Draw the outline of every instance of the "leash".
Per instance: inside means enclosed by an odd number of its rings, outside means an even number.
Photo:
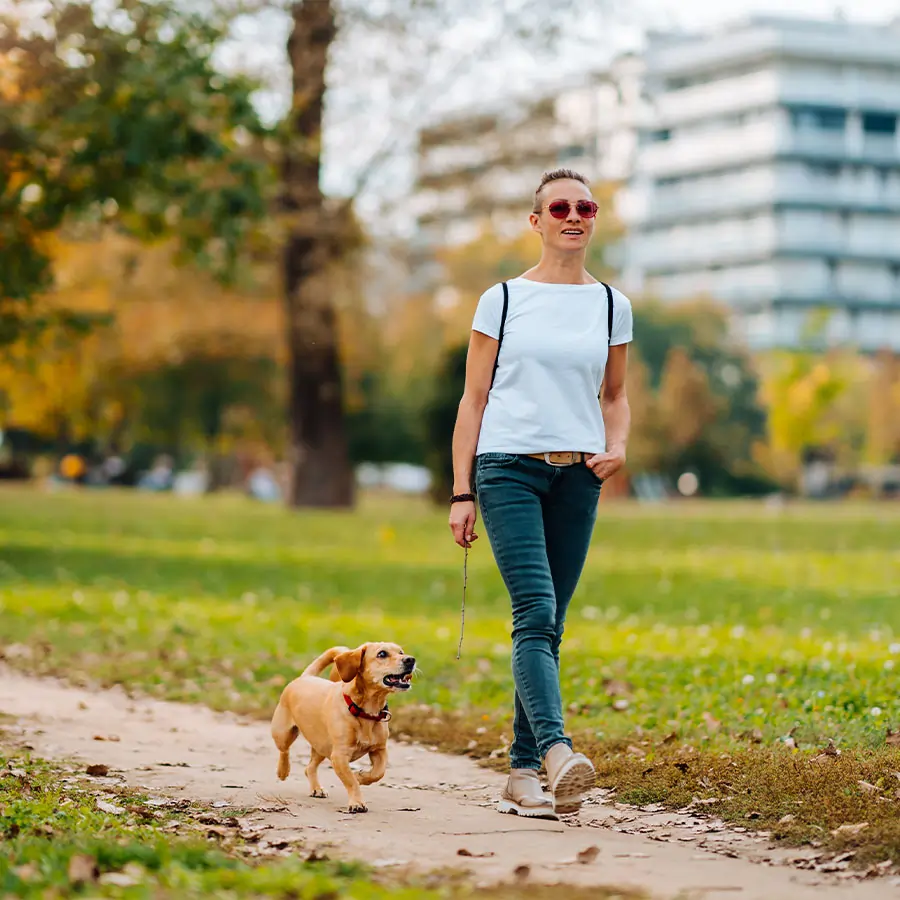
[[[468,547],[464,547],[464,554],[463,581],[461,616],[460,636],[456,659],[460,660],[464,633],[465,617],[466,592],[467,584],[467,567]]]

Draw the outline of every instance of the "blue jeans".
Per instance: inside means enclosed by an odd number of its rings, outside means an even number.
[[[572,745],[564,730],[559,671],[559,653],[567,609],[584,566],[596,518],[601,482],[583,462],[560,468],[522,454],[484,453],[476,458],[475,483],[482,518],[497,565],[511,598],[513,625],[512,669],[515,686],[514,709],[514,737],[510,752],[511,767],[539,769],[545,753],[560,741]]]

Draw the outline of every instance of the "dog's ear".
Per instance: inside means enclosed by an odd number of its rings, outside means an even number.
[[[348,650],[335,657],[334,661],[334,665],[342,681],[346,683],[354,680],[362,669],[365,655],[366,645],[364,644],[354,650]]]

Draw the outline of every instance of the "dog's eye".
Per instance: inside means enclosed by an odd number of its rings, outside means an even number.
[[[383,650],[377,654],[377,658],[385,658],[389,655],[387,651]]]

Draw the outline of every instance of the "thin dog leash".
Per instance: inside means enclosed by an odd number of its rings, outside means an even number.
[[[463,642],[465,619],[466,590],[467,588],[467,567],[468,547],[464,547],[464,554],[463,581],[461,616],[460,636],[456,658],[458,661],[461,657],[461,651]]]

